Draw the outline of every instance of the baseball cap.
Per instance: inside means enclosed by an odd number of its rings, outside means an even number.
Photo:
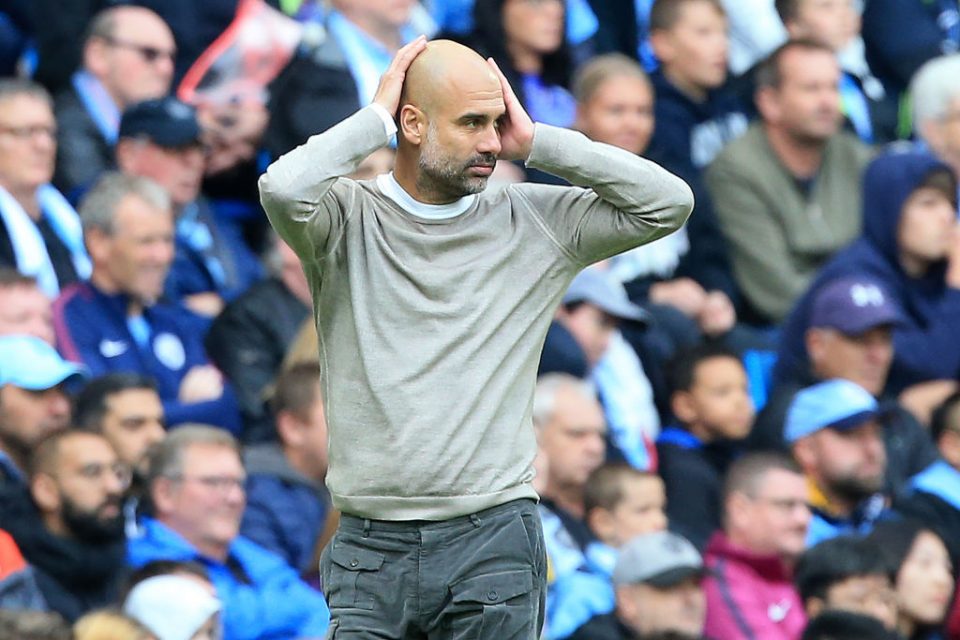
[[[88,374],[84,366],[64,360],[53,347],[37,337],[22,335],[0,336],[0,387],[8,384],[30,390],[43,390],[52,388],[72,378],[85,378]]]
[[[817,384],[802,390],[795,396],[788,410],[784,430],[786,440],[791,443],[825,428],[844,430],[854,428],[879,415],[881,410],[875,397],[856,383],[843,379],[831,379]]]
[[[119,137],[146,137],[158,145],[165,147],[179,147],[200,141],[201,130],[193,107],[173,97],[147,100],[135,104],[126,109],[122,116],[119,129]]]
[[[641,583],[662,588],[674,586],[692,576],[703,576],[706,572],[702,557],[693,544],[683,537],[670,531],[660,531],[638,536],[632,539],[621,549],[613,572],[612,579],[615,585],[634,584]]]
[[[810,317],[810,327],[834,328],[845,335],[859,335],[870,329],[885,325],[897,325],[903,323],[903,317],[897,305],[878,281],[862,276],[854,276],[836,279],[821,287],[814,297]]]
[[[588,268],[577,275],[572,282],[562,300],[563,305],[584,302],[594,305],[609,315],[619,319],[640,322],[648,322],[649,314],[639,306],[630,301],[622,284],[604,272]]]

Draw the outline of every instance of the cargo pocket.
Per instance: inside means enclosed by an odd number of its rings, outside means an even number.
[[[522,570],[490,574],[466,579],[450,586],[453,608],[466,609],[458,618],[462,633],[456,637],[465,638],[508,640],[515,638],[533,638],[535,611],[532,595],[533,587],[533,576],[531,572]],[[473,615],[463,615],[468,612]]]
[[[377,575],[381,568],[385,558],[383,554],[366,549],[353,547],[338,540],[330,551],[331,571],[330,570],[331,582],[326,594],[331,608],[351,608],[369,610],[374,609],[374,599],[377,587]]]

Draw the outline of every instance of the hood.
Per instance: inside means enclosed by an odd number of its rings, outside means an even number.
[[[258,445],[253,445],[247,448],[244,453],[244,465],[249,475],[273,475],[287,482],[305,485],[319,491],[322,485],[310,479],[292,467],[284,454],[280,445],[275,443],[266,443]]]
[[[863,181],[863,236],[880,251],[893,264],[898,264],[897,233],[903,205],[911,194],[932,172],[942,170],[951,171],[948,166],[930,155],[911,151],[887,153],[877,157],[867,166]]]

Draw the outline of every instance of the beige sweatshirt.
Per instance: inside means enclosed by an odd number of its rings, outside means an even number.
[[[476,512],[521,497],[537,498],[531,484],[536,446],[531,417],[532,398],[542,345],[555,310],[572,278],[585,266],[663,236],[682,226],[692,208],[693,194],[683,181],[649,161],[567,130],[538,124],[527,165],[561,176],[576,187],[519,184],[465,198],[451,206],[463,211],[444,220],[416,216],[409,197],[388,196],[382,186],[395,183],[391,178],[359,182],[339,177],[354,171],[366,156],[389,142],[384,123],[375,109],[368,107],[277,160],[259,180],[261,199],[273,226],[298,254],[312,289],[330,444],[327,483],[335,506],[350,515],[387,520],[441,520]]]

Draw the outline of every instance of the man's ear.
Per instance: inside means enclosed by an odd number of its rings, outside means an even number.
[[[46,513],[54,513],[60,510],[61,504],[61,499],[60,492],[55,480],[50,476],[44,473],[39,473],[32,480],[30,484],[30,493],[35,503],[41,512]]]
[[[117,143],[115,147],[115,156],[118,168],[125,173],[133,173],[135,158],[137,152],[136,148],[139,143],[137,140],[129,138],[121,138]]]
[[[812,436],[805,436],[794,442],[792,448],[792,453],[794,458],[805,474],[815,465],[816,454]]]
[[[761,116],[763,121],[775,123],[779,121],[781,111],[777,91],[774,87],[766,86],[760,88],[755,92],[754,99],[757,109]]]
[[[401,108],[398,120],[400,134],[410,143],[415,146],[419,146],[422,142],[426,130],[427,124],[426,116],[422,110],[410,104],[406,104]]]
[[[672,34],[669,30],[659,29],[650,33],[649,40],[652,48],[657,58],[664,64],[669,64],[675,57],[675,49]]]
[[[155,479],[150,488],[150,495],[157,517],[175,510],[173,501],[175,490],[175,481],[167,477],[160,477]]]
[[[304,438],[304,432],[302,423],[293,412],[284,410],[279,412],[276,417],[276,428],[281,444],[297,448],[302,446]]]
[[[812,363],[820,362],[823,358],[826,345],[826,336],[823,329],[817,328],[811,328],[806,331],[804,338],[809,361]]]

